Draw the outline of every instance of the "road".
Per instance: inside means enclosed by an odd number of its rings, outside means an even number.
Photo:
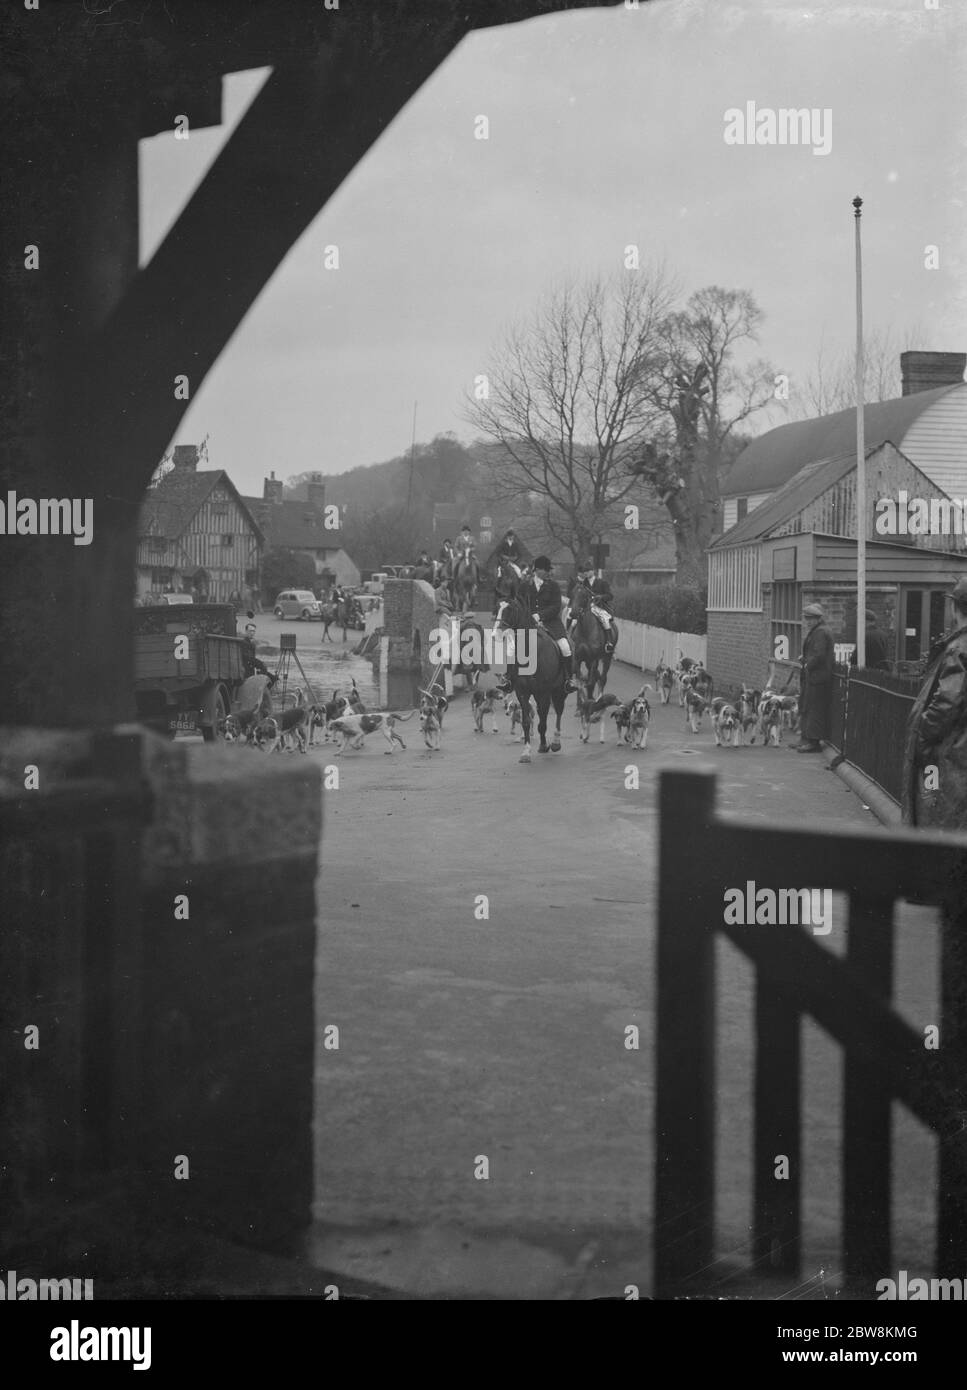
[[[610,725],[605,746],[580,744],[571,700],[564,720],[564,751],[521,766],[504,717],[498,735],[473,733],[467,695],[457,695],[446,718],[442,752],[424,748],[416,719],[399,727],[408,747],[389,756],[378,736],[339,760],[340,787],[327,792],[318,897],[317,1200],[312,1255],[330,1269],[432,1297],[586,1298],[650,1288],[650,1215],[652,1195],[656,782],[662,768],[709,765],[718,773],[720,805],[757,821],[838,826],[873,824],[870,814],[820,757],[794,757],[787,748],[715,749],[710,730],[688,733],[678,706],[656,707],[647,752],[618,747]],[[743,1260],[748,1252],[751,1180],[751,976],[743,960],[723,944],[719,970],[719,1250],[726,1259]],[[838,1271],[840,1055],[807,1023],[804,1145],[807,1295],[821,1298]],[[902,1116],[897,1121],[897,1257],[909,1269],[931,1268],[933,1143]],[[936,1017],[936,952],[929,911],[904,908],[897,963],[899,1008],[917,1025]],[[710,1292],[742,1292],[732,1263],[709,1271]],[[640,673],[616,666],[609,685],[623,699],[638,689]],[[821,942],[835,952],[843,947],[843,913],[837,904],[834,931]],[[318,646],[318,629],[296,625],[305,654]],[[640,767],[640,790],[626,791],[624,768]],[[624,1048],[626,1027],[640,1028],[640,1050]],[[323,1045],[324,1029],[338,1027],[338,1050]],[[280,625],[263,616],[258,626],[271,639]],[[309,754],[333,765],[331,744]]]

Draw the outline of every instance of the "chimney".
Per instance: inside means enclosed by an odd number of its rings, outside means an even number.
[[[194,472],[197,468],[199,449],[197,445],[175,445],[173,451],[173,460],[174,469],[179,471]]]
[[[307,483],[307,499],[310,507],[321,513],[325,507],[326,484],[321,480],[320,474]]]
[[[273,470],[269,478],[264,479],[263,492],[263,500],[275,503],[281,503],[283,499],[284,484],[282,480],[276,480],[275,475]]]
[[[900,360],[903,396],[961,383],[967,363],[967,353],[908,351],[901,354]]]

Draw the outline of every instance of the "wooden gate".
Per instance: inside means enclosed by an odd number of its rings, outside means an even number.
[[[890,1275],[891,1102],[899,1101],[940,1137],[936,1268],[940,1277],[962,1277],[967,1263],[967,1127],[963,1121],[967,1074],[967,836],[876,830],[769,828],[716,814],[714,774],[667,772],[661,776],[658,960],[655,1231],[655,1290],[658,1297],[702,1291],[702,1274],[714,1259],[715,935],[721,932],[749,958],[755,969],[754,1196],[753,1260],[757,1268],[796,1278],[801,1256],[801,1016],[811,1015],[843,1048],[843,1249],[847,1287],[872,1296],[872,1279]],[[898,898],[942,907],[940,1047],[936,1052],[892,1010],[893,905]],[[724,891],[752,880],[760,888],[821,887],[849,895],[848,941],[845,959],[837,959],[802,928],[725,924]],[[789,1155],[790,1181],[774,1180],[775,1154]]]

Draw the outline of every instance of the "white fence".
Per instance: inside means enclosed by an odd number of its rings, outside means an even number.
[[[654,670],[660,658],[664,657],[666,664],[674,666],[681,655],[706,663],[707,657],[707,636],[688,633],[680,633],[618,618],[619,638],[615,653],[616,659],[644,670]]]

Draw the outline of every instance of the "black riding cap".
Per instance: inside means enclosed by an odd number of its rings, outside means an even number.
[[[542,554],[535,559],[532,566],[534,570],[545,570],[549,571],[552,567],[551,560]]]

